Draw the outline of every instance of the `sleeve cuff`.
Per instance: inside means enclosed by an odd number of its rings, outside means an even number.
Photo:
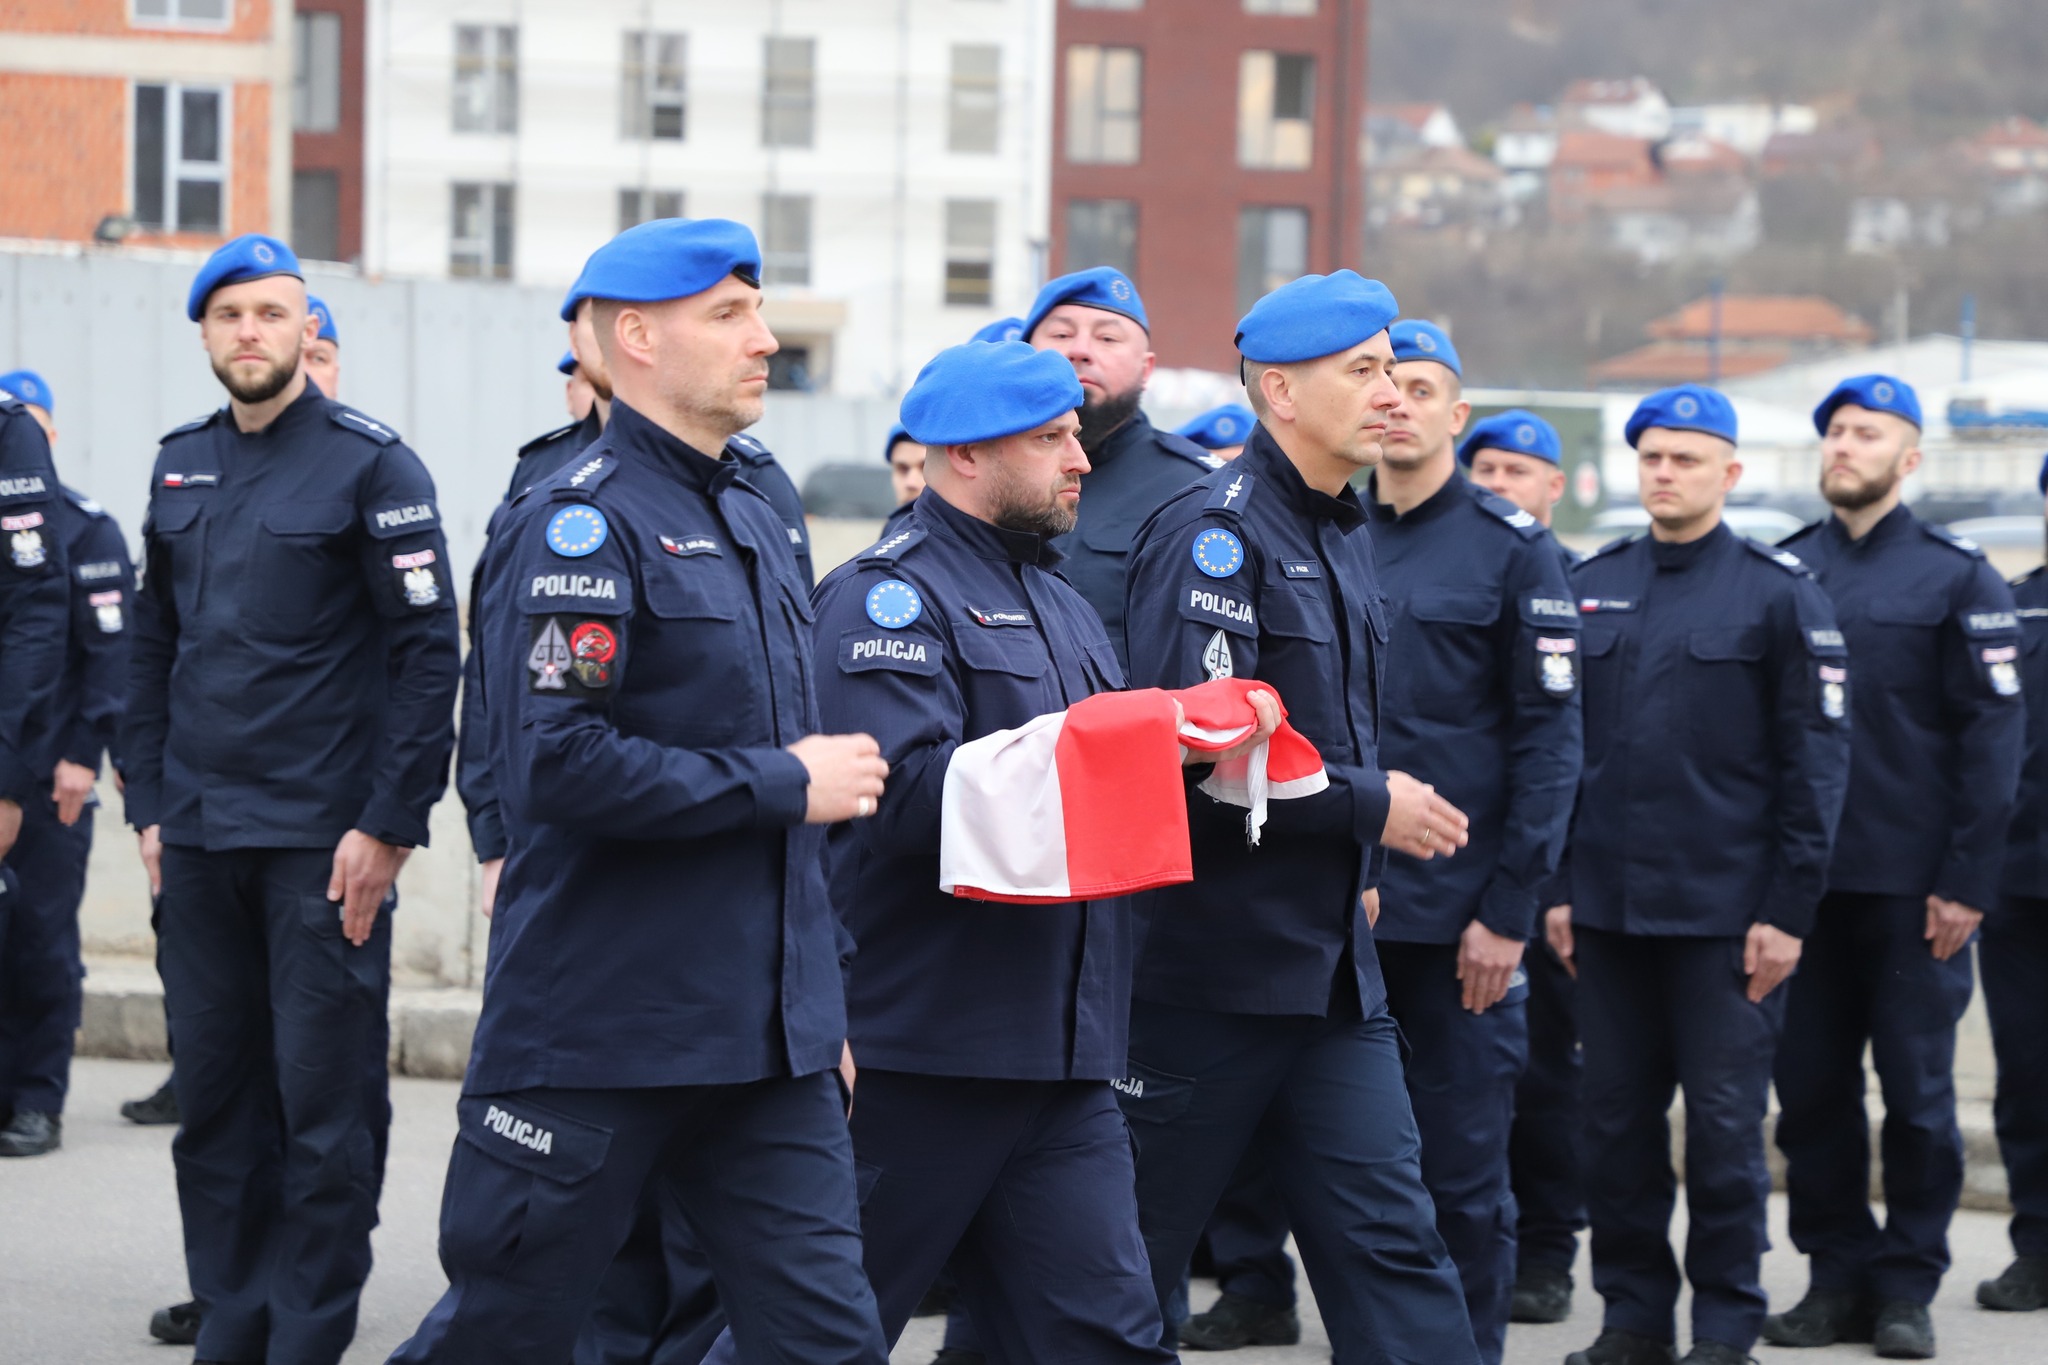
[[[354,824],[355,829],[384,843],[400,847],[416,848],[429,846],[429,832],[426,820],[395,802],[382,799],[374,799]]]
[[[468,828],[475,856],[479,864],[506,857],[508,850],[508,842],[502,820],[495,811],[470,814]]]
[[[1483,892],[1477,920],[1496,935],[1525,942],[1531,938],[1539,909],[1536,894],[1517,885],[1504,875],[1496,875]]]
[[[786,828],[804,823],[808,808],[809,771],[798,758],[785,749],[756,751],[754,788],[757,804],[757,823],[763,828]]]
[[[1352,783],[1354,810],[1354,832],[1360,843],[1370,848],[1378,848],[1385,829],[1391,802],[1384,773],[1376,769],[1357,769],[1357,776]]]
[[[1767,924],[1802,940],[1810,936],[1817,911],[1817,903],[1809,898],[1775,890],[1767,894],[1756,918],[1757,922]]]

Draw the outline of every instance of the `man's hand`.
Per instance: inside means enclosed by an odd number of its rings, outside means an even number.
[[[153,824],[138,831],[140,857],[146,873],[152,896],[161,896],[162,889],[160,825]]]
[[[1388,816],[1380,841],[1382,845],[1424,860],[1452,856],[1469,841],[1467,816],[1435,793],[1434,788],[1396,770],[1387,774],[1387,785],[1390,799]]]
[[[1958,902],[1931,895],[1927,899],[1927,922],[1924,936],[1931,944],[1934,957],[1940,961],[1948,960],[1964,947],[1982,922],[1983,913]]]
[[[1575,946],[1571,920],[1571,907],[1568,903],[1546,909],[1544,916],[1544,929],[1546,941],[1568,973],[1575,979],[1577,975],[1577,968],[1574,956]]]
[[[1220,764],[1242,757],[1258,745],[1267,742],[1280,726],[1283,715],[1277,698],[1270,692],[1255,690],[1245,694],[1254,711],[1257,722],[1253,732],[1238,744],[1219,752],[1203,752],[1182,747],[1183,766]],[[1184,710],[1176,699],[1177,723],[1185,723]]]
[[[4,859],[11,850],[19,836],[23,815],[20,803],[0,798],[0,859]]]
[[[60,823],[69,826],[76,824],[94,787],[96,775],[93,769],[65,760],[59,760],[55,769],[51,798],[56,807]]]
[[[1361,906],[1367,918],[1369,930],[1375,929],[1381,910],[1380,890],[1376,887],[1363,891],[1361,895]]]
[[[889,765],[881,756],[878,741],[865,733],[846,735],[811,735],[787,747],[805,766],[808,776],[806,823],[828,824],[874,814],[883,791]]]
[[[1497,934],[1475,919],[1467,926],[1460,939],[1457,972],[1458,979],[1463,983],[1462,1007],[1476,1014],[1482,1013],[1505,997],[1516,968],[1520,965],[1525,945],[1520,941]]]
[[[483,861],[480,865],[480,909],[484,918],[492,919],[504,858],[500,857]]]
[[[847,1098],[847,1115],[850,1120],[853,1108],[853,1100],[857,1071],[848,1041],[842,1043],[842,1056],[839,1063],[838,1071]]]
[[[1802,954],[1803,940],[1769,924],[1755,923],[1748,931],[1744,955],[1744,971],[1749,977],[1747,997],[1751,1003],[1760,1003],[1792,974]]]
[[[363,946],[370,936],[375,918],[410,850],[382,842],[358,830],[349,830],[336,847],[327,900],[340,903],[343,934],[353,946]]]

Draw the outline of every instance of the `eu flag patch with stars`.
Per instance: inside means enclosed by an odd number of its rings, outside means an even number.
[[[1193,561],[1201,572],[1212,578],[1226,578],[1237,572],[1244,562],[1244,551],[1241,541],[1230,531],[1218,527],[1205,530],[1193,542]]]
[[[921,597],[911,585],[899,579],[890,579],[879,583],[869,591],[865,600],[866,610],[870,620],[885,629],[901,629],[916,621],[923,611]]]
[[[559,555],[573,558],[587,556],[600,548],[608,538],[609,530],[606,518],[598,509],[583,504],[563,508],[552,517],[546,528],[546,538],[549,548]]]

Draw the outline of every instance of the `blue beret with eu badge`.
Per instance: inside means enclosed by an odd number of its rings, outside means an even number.
[[[705,291],[730,275],[758,288],[761,255],[754,233],[743,224],[723,219],[657,219],[623,231],[591,255],[565,298],[560,315],[564,321],[572,321],[581,302],[586,298],[645,303],[688,297]]]
[[[971,341],[993,343],[1023,339],[1025,334],[1023,320],[1016,317],[1006,317],[983,327],[976,331],[970,339]]]
[[[308,295],[308,311],[319,323],[315,339],[333,342],[338,345],[338,334],[333,318],[332,310],[320,297]]]
[[[1055,308],[1068,303],[1113,312],[1129,318],[1149,332],[1149,320],[1135,285],[1124,273],[1112,267],[1103,266],[1063,275],[1050,281],[1040,290],[1022,323],[1020,338],[1028,341],[1036,329]]]
[[[47,383],[37,372],[26,369],[20,369],[0,375],[0,393],[11,395],[22,402],[43,408],[46,413],[54,413],[53,395]]]
[[[1020,341],[995,344],[970,342],[943,350],[925,365],[901,403],[900,422],[911,438],[933,448],[997,439],[1033,429],[1081,407],[1086,398],[1070,362],[1056,352],[1037,350]]]
[[[1462,379],[1461,361],[1448,333],[1435,324],[1420,319],[1402,319],[1393,323],[1388,330],[1396,361],[1425,360],[1442,364]]]
[[[1238,404],[1225,404],[1202,414],[1178,429],[1176,433],[1209,451],[1243,445],[1258,419],[1249,408]]]
[[[1733,443],[1737,441],[1737,418],[1732,403],[1718,391],[1697,384],[1686,384],[1661,390],[1643,399],[1626,422],[1625,437],[1633,449],[1644,431],[1653,427],[1671,430],[1695,431],[1719,437]]]
[[[1477,452],[1489,449],[1530,456],[1561,465],[1561,440],[1555,428],[1540,416],[1525,409],[1511,409],[1488,417],[1475,424],[1458,448],[1459,460],[1469,466]]]
[[[902,441],[914,441],[906,427],[900,421],[892,424],[885,438],[883,455],[886,463],[893,463],[893,450],[895,445]]]
[[[218,288],[282,274],[304,279],[302,268],[291,248],[276,238],[260,234],[246,234],[228,241],[209,256],[195,278],[188,297],[188,318],[196,322],[202,318],[207,300]]]
[[[1922,414],[1915,390],[1904,381],[1882,374],[1867,374],[1843,380],[1815,409],[1813,419],[1817,434],[1825,435],[1833,415],[1840,406],[1852,405],[1901,417],[1920,429],[1923,425]]]
[[[573,376],[577,368],[577,362],[573,350],[564,352],[556,367],[557,371],[565,376]]]
[[[1386,286],[1347,269],[1327,275],[1304,275],[1266,294],[1239,322],[1234,342],[1242,357],[1257,363],[1282,364],[1311,360],[1347,350],[1388,329],[1399,313],[1398,303]]]

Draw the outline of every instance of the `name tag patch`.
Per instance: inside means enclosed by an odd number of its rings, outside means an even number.
[[[184,473],[171,472],[163,475],[162,486],[168,488],[215,486],[219,481],[219,474],[214,472]]]
[[[1635,600],[1592,597],[1580,598],[1578,608],[1581,614],[1592,614],[1606,612],[1631,612],[1636,610],[1638,605]]]
[[[1283,575],[1290,579],[1318,579],[1322,577],[1321,565],[1314,561],[1290,561],[1282,560],[1281,564]]]
[[[976,622],[985,627],[1015,626],[1028,627],[1033,623],[1029,611],[1021,608],[985,609],[970,607],[966,608]]]
[[[705,554],[722,555],[722,550],[717,540],[709,536],[699,535],[661,536],[658,541],[666,552],[679,558]]]

